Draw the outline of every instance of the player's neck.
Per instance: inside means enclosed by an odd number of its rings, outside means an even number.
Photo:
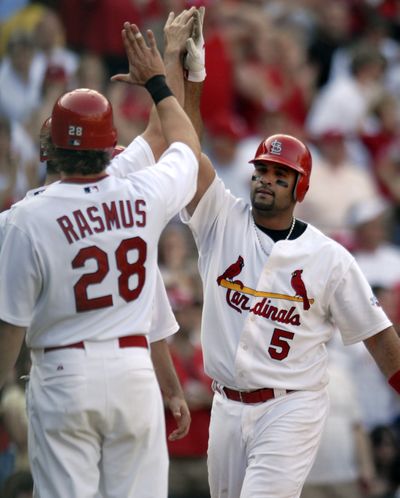
[[[98,180],[103,178],[108,175],[104,170],[98,173],[85,175],[77,173],[69,174],[63,172],[62,171],[60,176],[61,181],[70,181],[72,180],[87,181],[89,182]]]
[[[282,213],[278,215],[274,214],[265,215],[264,212],[261,216],[260,213],[253,209],[253,214],[254,222],[259,226],[272,230],[285,230],[291,227],[293,220],[293,212]]]

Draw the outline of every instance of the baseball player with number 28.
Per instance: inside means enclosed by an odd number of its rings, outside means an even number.
[[[201,158],[197,191],[192,201],[180,215],[192,230],[199,253],[199,269],[203,281],[204,299],[201,336],[206,374],[212,378],[215,393],[212,407],[208,455],[209,482],[212,498],[298,498],[307,475],[313,463],[329,405],[326,387],[328,381],[326,344],[333,334],[340,333],[344,344],[363,342],[394,389],[400,393],[400,340],[351,254],[340,245],[294,215],[295,204],[303,200],[308,190],[312,166],[311,154],[305,144],[291,135],[278,134],[265,139],[257,149],[249,167],[251,206],[231,194],[217,176],[209,159],[203,154]]]
[[[153,98],[168,147],[155,168],[148,168],[126,179],[109,176],[105,172],[110,150],[115,146],[116,138],[109,102],[101,95],[88,90],[69,92],[58,99],[52,112],[51,133],[54,150],[51,155],[62,175],[62,180],[50,186],[36,198],[26,200],[11,212],[0,257],[0,349],[1,353],[0,386],[14,362],[28,326],[26,341],[32,352],[33,363],[28,394],[29,417],[35,442],[29,449],[37,496],[53,498],[93,498],[101,488],[103,497],[166,497],[168,463],[162,402],[148,348],[148,334],[152,317],[156,279],[158,238],[165,225],[193,196],[196,186],[200,145],[192,125],[165,82],[165,70],[152,33],[148,32],[149,46],[136,26],[126,23],[123,32],[128,54],[132,81],[147,88]],[[92,119],[96,115],[100,118],[96,125]]]

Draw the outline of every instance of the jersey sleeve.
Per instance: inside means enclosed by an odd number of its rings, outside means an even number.
[[[29,237],[20,229],[14,225],[8,225],[0,257],[0,319],[17,326],[29,326],[35,304],[40,292],[42,279],[38,261],[33,246]]]
[[[192,231],[198,247],[204,250],[210,235],[213,227],[217,219],[227,215],[230,211],[233,205],[237,200],[227,189],[226,191],[224,184],[220,178],[216,176],[208,189],[204,194],[191,217],[185,208],[181,211],[180,216],[183,223],[188,225]]]
[[[153,199],[154,209],[159,209],[163,214],[165,224],[176,215],[190,202],[194,195],[197,187],[198,161],[190,147],[183,143],[179,142],[173,142],[159,159],[154,168],[146,168],[138,172],[128,175],[128,179],[137,187],[138,191],[142,191],[144,195],[149,192]]]
[[[366,339],[393,325],[381,307],[364,275],[354,259],[348,269],[334,291],[330,303],[330,310],[333,321],[338,327],[341,333],[344,345],[352,344]]]
[[[110,164],[107,168],[107,173],[121,178],[125,178],[130,174],[155,164],[155,159],[151,148],[147,142],[143,137],[138,136],[130,143],[128,147],[115,157],[112,160]]]
[[[172,311],[160,270],[157,268],[156,285],[156,290],[153,309],[152,320],[149,335],[150,342],[154,342],[168,337],[177,332],[179,328],[179,326]]]

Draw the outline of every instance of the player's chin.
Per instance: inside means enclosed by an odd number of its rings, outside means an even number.
[[[268,198],[262,197],[257,196],[259,195],[255,195],[252,200],[252,204],[253,208],[258,210],[261,211],[270,211],[273,209],[274,205],[274,199],[272,196],[268,196]]]

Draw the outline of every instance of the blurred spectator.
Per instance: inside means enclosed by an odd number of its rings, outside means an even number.
[[[380,52],[386,61],[386,65],[384,78],[385,84],[389,85],[393,78],[393,74],[397,72],[398,66],[400,62],[400,44],[390,36],[389,26],[386,20],[374,10],[366,16],[365,23],[357,40],[358,44],[362,43]],[[351,44],[349,46],[338,49],[334,55],[330,77],[331,80],[349,73],[351,64],[351,52],[353,48]]]
[[[392,481],[393,477],[393,466],[399,453],[399,443],[396,438],[394,433],[390,426],[382,425],[374,428],[370,433],[370,437],[372,445],[375,464],[377,475],[375,488],[372,494],[373,497],[381,498],[388,495],[392,491],[393,487]]]
[[[23,127],[17,123],[11,124],[8,119],[0,117],[0,211],[9,208],[11,204],[21,199],[25,194],[27,190],[38,186],[38,148],[35,147],[29,135]]]
[[[55,102],[59,96],[68,90],[68,81],[66,73],[63,67],[51,65],[47,67],[43,80],[41,91],[41,105],[33,112],[28,122],[26,123],[25,128],[28,131],[32,141],[35,145],[36,150],[38,150],[38,138],[42,124],[51,114]]]
[[[14,471],[15,463],[15,448],[11,441],[8,433],[4,425],[3,420],[0,413],[0,498],[4,498],[1,492],[4,483],[8,478]],[[0,393],[0,400],[1,398],[1,391]]]
[[[51,9],[44,9],[39,21],[36,26],[34,32],[35,43],[40,55],[44,60],[45,68],[52,67],[62,68],[64,72],[64,76],[67,81],[67,85],[69,89],[74,86],[74,78],[79,62],[78,56],[66,46],[65,31],[60,19],[57,13]]]
[[[296,215],[308,221],[327,234],[345,243],[349,236],[349,229],[347,225],[347,218],[348,210],[353,204],[375,198],[377,194],[377,189],[369,172],[353,164],[349,158],[344,134],[338,128],[320,134],[316,140],[316,148],[313,160],[313,169],[309,191],[304,201],[296,206]]]
[[[386,66],[386,62],[382,54],[373,46],[372,45],[357,46],[352,54],[350,73],[337,78],[326,85],[315,98],[308,117],[308,129],[312,136],[316,136],[333,129],[348,135],[357,135],[372,103],[381,92],[383,88],[383,78]]]
[[[121,37],[121,29],[125,21],[135,22],[141,28],[147,28],[143,23],[150,2],[145,1],[107,0],[98,1],[90,0],[60,0],[59,5],[59,12],[65,28],[69,47],[78,52],[92,52],[102,57],[107,68],[108,76],[119,73],[125,73],[127,68],[125,53]]]
[[[314,90],[314,82],[311,71],[307,64],[304,38],[302,33],[291,28],[271,28],[263,31],[263,35],[254,41],[253,53],[235,67],[236,81],[236,90],[238,94],[241,115],[246,119],[248,126],[252,132],[256,132],[256,125],[259,120],[259,116],[266,111],[281,111],[300,128],[304,126],[310,100]]]
[[[196,254],[192,237],[187,227],[181,223],[171,222],[164,230],[160,238],[159,245],[159,266],[167,291],[170,302],[173,309],[195,301],[201,292],[197,263]]]
[[[17,362],[16,367],[10,374],[8,379],[0,394],[0,497],[15,496],[11,494],[2,494],[3,489],[11,489],[11,482],[19,479],[12,477],[14,473],[29,470],[27,454],[27,418],[25,404],[24,381],[19,380],[20,375],[28,373],[30,364],[28,348],[23,348]]]
[[[314,31],[308,47],[308,53],[310,62],[314,67],[317,73],[316,86],[319,88],[323,87],[328,81],[331,69],[332,59],[338,48],[347,44],[351,36],[351,17],[350,6],[348,2],[343,0],[331,0],[321,3],[317,11],[317,27]]]
[[[5,484],[1,498],[33,498],[33,480],[30,471],[17,471],[9,477]]]
[[[348,214],[348,222],[353,231],[353,247],[352,252],[360,267],[371,285],[390,288],[400,283],[400,248],[391,242],[391,205],[379,198],[368,200],[357,203],[350,207]]]
[[[95,54],[89,52],[81,54],[76,75],[76,88],[88,88],[96,90],[102,93],[107,93],[108,79],[107,70],[101,57]]]
[[[198,301],[174,308],[175,315],[180,326],[180,331],[171,338],[170,347],[171,355],[190,410],[192,419],[190,431],[186,437],[180,440],[168,443],[170,459],[169,490],[169,498],[209,498],[209,493],[206,458],[208,443],[208,431],[213,393],[211,389],[211,380],[204,374],[202,352],[199,340],[201,313],[201,305]],[[170,412],[166,411],[167,434],[174,428],[176,423]]]
[[[398,100],[390,93],[386,91],[377,97],[376,101],[372,103],[366,119],[360,132],[360,139],[365,146],[372,159],[371,165],[380,189],[383,195],[388,196],[387,189],[379,177],[378,171],[379,167],[376,165],[385,154],[389,147],[399,139],[400,133],[400,106]]]
[[[9,121],[5,118],[0,118],[0,211],[8,209],[12,203],[16,200],[16,189],[18,169],[18,163],[16,158],[13,153],[11,143],[11,126]]]
[[[392,426],[400,416],[400,401],[398,395],[388,384],[386,379],[376,365],[367,350],[357,343],[346,347],[345,351],[348,355],[348,365],[352,375],[356,388],[356,396],[361,409],[362,425],[369,431],[373,430],[376,426],[385,425]],[[396,297],[391,287],[372,286],[376,298],[389,317],[392,321],[394,325],[398,327],[398,321],[396,324],[397,306]]]
[[[328,390],[330,399],[330,409],[314,464],[307,479],[300,498],[362,498],[366,492],[372,489],[375,476],[375,472],[372,451],[368,434],[363,428],[360,410],[355,391],[357,387],[353,384],[351,372],[347,370],[342,344],[335,345],[340,339],[333,339],[328,345],[329,364],[328,368],[329,378]]]
[[[274,24],[285,27],[289,25],[304,32],[308,39],[311,33],[316,29],[317,19],[317,11],[320,6],[320,0],[300,0],[296,2],[277,0],[270,0],[267,2],[263,2],[262,0],[258,2],[264,9],[270,17]],[[324,6],[326,9],[326,1]]]
[[[244,121],[233,115],[226,115],[222,113],[218,113],[209,123],[206,136],[204,142],[204,150],[211,160],[218,175],[223,181],[225,185],[235,196],[243,198],[245,201],[250,202],[249,195],[249,190],[251,178],[251,168],[247,163],[250,158],[243,162],[238,156],[238,152],[240,147],[240,142],[247,136],[247,129]]]
[[[108,88],[108,95],[113,107],[114,122],[118,132],[118,140],[121,145],[128,145],[131,141],[133,136],[136,136],[143,132],[146,126],[151,108],[152,102],[150,95],[142,88],[133,85],[115,84],[111,84]]]
[[[0,20],[0,57],[4,56],[10,37],[16,32],[20,31],[32,34],[44,10],[44,6],[35,2],[24,2],[25,6],[20,5],[23,8],[16,8],[12,14],[6,20]],[[17,6],[21,3],[21,0],[10,0]],[[0,10],[5,2],[3,0],[0,4]]]
[[[202,116],[206,126],[218,114],[239,116],[239,112],[236,101],[235,74],[242,61],[247,57],[247,51],[252,45],[252,40],[262,35],[263,31],[268,31],[269,24],[268,19],[259,9],[248,4],[244,5],[233,2],[222,1],[210,6],[205,15],[205,40],[207,77],[204,84],[201,105]]]
[[[388,473],[388,478],[390,491],[384,494],[381,498],[400,498],[400,451],[393,460]]]
[[[29,119],[32,113],[40,104],[41,87],[45,70],[45,63],[41,58],[36,56],[36,50],[33,44],[33,37],[26,32],[14,32],[10,38],[8,43],[6,55],[0,63],[0,115],[4,116],[11,120],[15,120],[23,123]]]
[[[397,137],[382,153],[377,159],[375,171],[382,190],[389,201],[393,203],[394,209],[394,230],[393,239],[396,244],[400,245],[400,149],[399,138]]]
[[[29,470],[27,439],[27,425],[28,423],[26,410],[25,391],[26,376],[28,375],[30,368],[30,361],[29,350],[25,347],[23,347],[17,361],[14,371],[14,377],[12,377],[3,389],[0,404],[0,411],[4,426],[15,449],[15,454],[14,471]]]

